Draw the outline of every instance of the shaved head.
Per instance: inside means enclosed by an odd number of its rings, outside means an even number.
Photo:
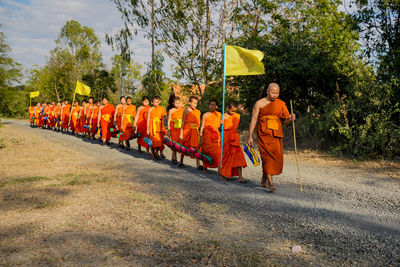
[[[273,101],[279,97],[280,88],[278,84],[276,83],[271,83],[268,85],[267,94],[267,98],[271,101]]]

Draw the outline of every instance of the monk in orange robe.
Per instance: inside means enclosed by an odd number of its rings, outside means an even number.
[[[142,99],[142,104],[137,110],[137,111],[134,123],[134,128],[136,129],[137,133],[141,135],[141,136],[137,138],[138,149],[140,153],[141,152],[142,152],[141,148],[142,146],[146,148],[146,152],[149,153],[149,147],[143,140],[144,137],[146,137],[147,131],[147,124],[148,112],[151,107],[149,106],[150,102],[148,97],[144,96]]]
[[[222,167],[220,170],[220,175],[222,179],[227,178],[231,178],[234,176],[238,176],[238,182],[244,183],[248,181],[242,178],[242,168],[245,168],[247,166],[243,151],[240,145],[240,140],[239,135],[237,130],[239,125],[240,115],[236,113],[237,109],[237,104],[235,101],[231,101],[228,106],[227,111],[224,115],[224,119],[223,123],[224,127],[223,142],[223,152]]]
[[[94,101],[93,97],[89,97],[88,102],[85,107],[84,111],[85,125],[89,128],[85,129],[85,133],[86,133],[89,139],[90,139],[91,131],[90,127],[91,123],[91,115],[93,108],[93,101]]]
[[[134,123],[134,119],[136,116],[136,106],[132,104],[132,98],[127,96],[126,100],[126,104],[123,109],[122,116],[122,125],[119,127],[121,128],[123,133],[123,137],[120,139],[125,142],[125,147],[128,152],[130,149],[129,137],[134,133],[134,129],[133,127]]]
[[[49,125],[53,130],[55,126],[55,111],[54,113],[56,106],[54,101],[52,101],[49,109]]]
[[[75,101],[73,104],[73,106],[71,114],[71,120],[70,127],[72,131],[75,135],[76,136],[78,136],[79,128],[80,111],[81,107],[79,105],[78,101]]]
[[[198,98],[192,95],[189,99],[189,106],[183,111],[182,125],[180,134],[180,138],[182,145],[189,148],[190,147],[194,148],[198,150],[200,149],[199,138],[199,131],[201,119],[201,112],[197,108],[198,102]],[[183,161],[184,157],[184,154],[181,155],[180,161],[178,165],[181,169],[184,167]],[[200,164],[200,160],[196,158],[196,168],[200,169],[204,168]]]
[[[30,125],[32,127],[34,124],[34,118],[35,110],[35,106],[30,106],[28,110],[28,113]]]
[[[57,102],[57,104],[54,110],[55,118],[56,121],[54,130],[55,130],[59,131],[60,127],[60,123],[61,109],[61,102]]]
[[[115,108],[114,123],[114,127],[121,132],[122,132],[122,115],[123,109],[126,105],[126,100],[125,96],[121,96],[120,99],[120,104],[118,104]],[[119,145],[122,149],[123,145],[122,140],[118,140],[119,144]]]
[[[111,138],[111,134],[110,129],[113,125],[113,120],[115,113],[115,109],[113,105],[109,103],[108,97],[104,97],[102,101],[103,105],[100,109],[99,112],[97,127],[101,127],[102,138],[103,142],[102,145],[109,145],[109,142]]]
[[[147,134],[152,142],[151,150],[152,154],[152,159],[155,160],[155,159],[160,160],[165,157],[162,152],[164,148],[163,138],[166,132],[164,125],[164,117],[168,115],[166,111],[161,105],[160,107],[161,99],[159,96],[155,96],[152,101],[153,105],[149,110],[148,114],[147,125]]]
[[[174,97],[173,99],[173,103],[170,104],[174,105],[169,109],[168,114],[168,120],[167,124],[168,130],[168,135],[169,139],[175,142],[180,143],[181,143],[180,136],[180,131],[181,133],[183,114],[184,110],[185,110],[182,105],[179,97]],[[172,157],[171,159],[173,164],[176,165],[178,164],[177,157],[177,152],[174,150],[172,150]]]
[[[85,100],[82,101],[82,106],[80,108],[79,113],[79,117],[78,130],[77,128],[78,133],[83,133],[84,135],[87,131],[84,127],[85,124],[86,126],[85,113],[85,107],[87,104]]]
[[[48,110],[48,106],[46,102],[45,101],[42,105],[42,110],[40,114],[40,121],[41,121],[40,123],[42,128],[46,128],[48,120],[47,122],[48,115],[47,114]]]
[[[36,127],[40,127],[40,120],[41,104],[39,103],[38,102],[34,110],[34,122],[36,126]]]
[[[261,186],[268,188],[272,192],[277,189],[274,185],[272,176],[281,174],[283,167],[283,151],[282,142],[283,134],[281,120],[285,125],[296,119],[295,118],[295,114],[290,114],[284,102],[278,99],[280,91],[279,85],[275,83],[271,83],[268,87],[267,92],[267,97],[261,99],[257,101],[253,108],[252,114],[252,118],[249,130],[249,135],[248,144],[253,146],[253,140],[252,135],[257,123],[257,131],[258,143],[262,160],[263,175],[261,182]],[[266,183],[268,180],[268,186]]]
[[[62,120],[62,131],[63,131],[67,132],[69,127],[68,123],[69,124],[70,123],[69,120],[70,116],[71,106],[72,105],[68,104],[68,100],[65,100],[64,102],[64,106],[62,106],[62,114],[61,112]]]
[[[92,106],[91,116],[90,118],[90,122],[89,124],[91,128],[91,134],[90,138],[93,139],[95,139],[95,137],[98,127],[97,129],[98,116],[101,104],[99,100],[96,100],[95,105]]]
[[[220,160],[221,148],[220,139],[219,128],[221,124],[221,112],[216,111],[217,107],[217,100],[209,100],[209,111],[202,115],[202,122],[200,131],[201,145],[201,152],[211,157],[213,161],[211,164],[207,163],[203,161],[204,172],[207,173],[207,168],[218,168],[218,173],[220,168]]]

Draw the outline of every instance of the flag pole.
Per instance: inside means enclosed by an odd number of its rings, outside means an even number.
[[[226,67],[226,44],[224,44],[224,55],[223,74],[223,93],[222,112],[222,121],[224,121],[225,103],[225,87],[226,79],[225,81]],[[220,162],[220,166],[222,169],[223,159],[223,150],[224,124],[222,124],[221,141],[221,153]]]
[[[300,190],[302,193],[303,189],[301,181],[300,171],[298,162],[297,149],[296,141],[295,128],[295,123],[293,119],[292,123],[293,129],[294,142],[295,152],[295,157],[297,168],[299,180]],[[292,115],[293,113],[293,107],[292,100],[290,100],[291,112]]]

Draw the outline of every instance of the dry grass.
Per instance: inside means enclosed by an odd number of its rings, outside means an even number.
[[[149,186],[125,181],[128,177],[132,181],[132,174],[123,173],[115,163],[106,163],[69,149],[65,145],[48,141],[27,131],[23,135],[9,124],[0,129],[0,139],[3,146],[0,151],[0,265],[9,266],[23,265],[27,266],[38,265],[140,266],[207,265],[230,266],[247,266],[264,265],[268,266],[285,265],[289,262],[295,265],[303,265],[314,254],[291,255],[289,241],[275,240],[268,240],[261,229],[237,216],[230,215],[222,204],[196,203],[194,210],[188,211],[190,199],[178,192],[172,192],[167,196],[157,196],[151,193]]]
[[[320,165],[328,165],[328,166],[354,169],[358,169],[369,172],[379,173],[383,176],[389,176],[393,178],[400,178],[400,162],[396,162],[384,160],[365,160],[363,161],[351,160],[347,158],[333,157],[325,153],[306,149],[308,150],[302,150],[298,152],[298,157],[299,161],[313,163]],[[285,158],[293,160],[295,159],[295,155],[294,151],[290,151],[286,150],[285,153]]]

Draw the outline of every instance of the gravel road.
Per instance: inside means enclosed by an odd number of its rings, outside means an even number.
[[[47,130],[33,129],[24,121],[3,120],[3,122],[24,131],[41,135],[50,141],[62,143],[75,150],[83,152],[94,157],[100,155],[109,161],[119,161],[122,167],[135,176],[135,181],[151,185],[152,191],[162,195],[170,193],[171,187],[183,194],[188,202],[202,202],[222,204],[227,208],[227,212],[241,217],[263,229],[275,238],[294,240],[304,248],[310,248],[336,263],[377,266],[400,265],[400,179],[392,178],[358,169],[338,168],[309,163],[300,161],[304,192],[300,192],[297,180],[297,170],[294,160],[285,160],[283,174],[275,178],[277,191],[270,193],[258,186],[261,173],[261,167],[253,167],[249,161],[248,166],[244,171],[244,177],[251,181],[246,184],[220,181],[214,171],[205,176],[194,168],[194,160],[186,159],[187,168],[179,169],[167,160],[156,162],[149,160],[149,155],[137,153],[135,141],[132,151],[119,150],[115,144],[110,147],[101,147],[94,141],[77,138],[67,134],[57,133]],[[167,148],[167,159],[171,153]],[[309,265],[320,265],[315,262]]]

